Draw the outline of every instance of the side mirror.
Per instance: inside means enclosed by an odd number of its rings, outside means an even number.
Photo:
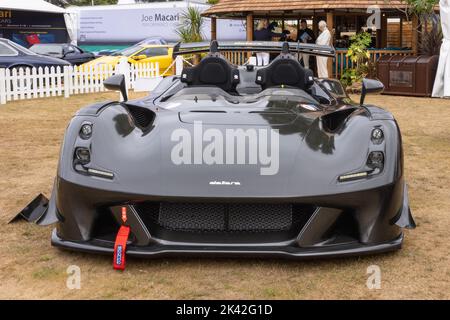
[[[145,55],[136,55],[138,56],[133,56],[132,59],[135,60],[140,60],[147,59],[147,56]]]
[[[105,88],[109,90],[119,91],[122,95],[124,101],[128,100],[126,84],[125,77],[123,74],[118,74],[110,77],[106,79],[103,83]]]
[[[379,93],[383,92],[384,88],[384,85],[380,81],[372,79],[363,79],[362,84],[362,89],[360,101],[360,105],[364,105],[365,96],[369,93]]]

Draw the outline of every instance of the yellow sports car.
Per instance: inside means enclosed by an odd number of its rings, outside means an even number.
[[[136,45],[116,52],[109,56],[103,56],[82,65],[81,67],[84,68],[98,67],[104,65],[116,66],[122,57],[127,57],[129,64],[152,63],[159,62],[159,74],[165,76],[173,74],[173,68],[168,69],[173,60],[173,46],[167,45]]]

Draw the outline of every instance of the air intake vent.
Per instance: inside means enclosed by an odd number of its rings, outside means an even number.
[[[144,221],[155,223],[161,227],[170,230],[190,232],[277,232],[286,231],[304,224],[314,211],[316,207],[310,206],[287,204],[274,204],[218,203],[170,203],[166,202],[156,203],[148,202],[134,205],[136,210]]]
[[[132,106],[128,106],[129,111],[134,120],[134,121],[136,125],[142,128],[148,128],[153,122],[155,117],[155,113],[152,111],[148,109],[142,107]]]
[[[327,131],[332,132],[336,131],[344,124],[346,120],[356,109],[357,108],[352,107],[335,111],[327,114],[321,117],[322,119],[323,126]]]

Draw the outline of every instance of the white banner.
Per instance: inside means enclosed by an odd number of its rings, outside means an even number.
[[[137,7],[135,8],[113,9],[105,9],[101,10],[85,8],[79,11],[79,32],[78,36],[79,44],[90,43],[138,42],[149,37],[161,37],[167,41],[172,42],[178,41],[179,38],[175,31],[180,21],[180,17],[182,12],[187,9],[182,7],[164,8],[147,8]],[[246,35],[243,20],[227,20],[217,19],[217,35],[219,40],[245,40]],[[205,39],[210,39],[210,19],[205,18],[205,22],[203,32]]]

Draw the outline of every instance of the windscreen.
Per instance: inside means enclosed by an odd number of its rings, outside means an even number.
[[[299,112],[308,112],[318,110],[322,108],[316,101],[301,90],[295,89],[267,89],[256,95],[239,96],[231,95],[218,88],[200,88],[185,88],[167,99],[161,106],[167,109],[175,109],[179,110],[188,109],[206,110],[207,109],[212,111],[219,110],[224,107],[242,109],[240,108],[251,109],[256,108],[270,110],[289,110]]]
[[[30,48],[30,50],[38,54],[49,55],[62,55],[62,46],[60,45],[54,45],[51,44],[47,45],[35,45]]]
[[[117,51],[112,54],[112,56],[127,56],[127,57],[132,55],[138,51],[142,50],[143,48],[142,46],[136,45],[134,46]]]
[[[34,55],[37,54],[32,51],[11,41],[8,41],[8,44],[15,48],[17,50],[28,55]]]

